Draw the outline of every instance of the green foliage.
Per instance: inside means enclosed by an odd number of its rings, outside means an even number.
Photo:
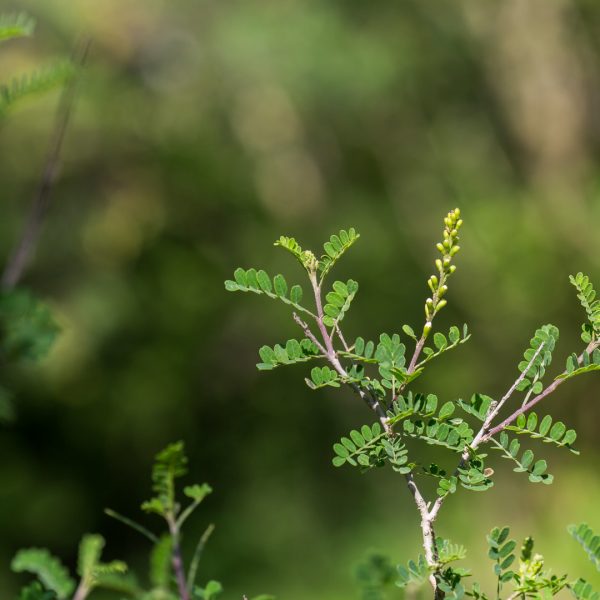
[[[594,590],[591,584],[580,578],[575,582],[569,585],[569,588],[575,597],[579,600],[600,600],[600,592]]]
[[[363,425],[360,431],[354,429],[349,433],[349,437],[342,437],[339,443],[334,444],[333,448],[335,455],[332,461],[334,466],[339,467],[345,464],[367,468],[374,466],[383,466],[385,459],[385,450],[382,445],[382,441],[385,436],[380,423],[375,423],[371,426]]]
[[[592,337],[587,340],[587,344],[592,338],[597,339],[600,334],[600,298],[598,298],[595,290],[588,276],[580,272],[574,276],[570,276],[570,281],[576,289],[579,300],[587,315],[587,317],[592,329]]]
[[[439,564],[444,565],[461,560],[466,559],[467,552],[465,547],[461,545],[451,543],[448,539],[439,538],[435,541],[438,549],[438,560]]]
[[[17,291],[0,294],[0,347],[3,355],[10,359],[24,359],[37,360],[44,357],[52,346],[59,331],[59,327],[54,319],[50,310],[45,304],[23,289]]]
[[[435,544],[427,536],[427,521],[433,522],[445,498],[461,487],[471,491],[486,491],[493,486],[493,469],[486,467],[486,445],[498,450],[515,464],[514,471],[527,473],[530,481],[548,484],[553,481],[544,459],[536,460],[532,450],[521,451],[519,440],[509,438],[506,430],[574,451],[576,432],[546,415],[540,422],[536,413],[520,414],[530,397],[544,390],[542,380],[550,363],[560,333],[554,325],[544,325],[536,331],[519,365],[520,375],[503,397],[497,400],[483,394],[475,394],[467,401],[460,399],[439,403],[436,394],[405,391],[406,387],[420,376],[430,361],[469,339],[468,327],[450,327],[447,335],[432,329],[432,320],[446,304],[447,282],[456,269],[453,260],[459,249],[460,210],[449,211],[444,221],[443,240],[436,246],[441,255],[436,261],[437,273],[427,281],[432,294],[425,302],[425,323],[420,337],[410,325],[402,325],[403,334],[414,341],[414,351],[409,353],[399,334],[381,334],[377,343],[358,336],[350,347],[341,332],[359,284],[352,280],[335,282],[323,301],[321,283],[337,261],[358,237],[353,229],[333,236],[324,244],[325,254],[318,262],[311,251],[303,250],[294,238],[282,237],[276,244],[290,252],[305,268],[315,297],[315,314],[307,310],[315,323],[305,323],[295,316],[306,337],[303,341],[289,340],[285,346],[261,347],[260,370],[319,358],[328,364],[314,367],[306,382],[313,389],[346,384],[377,413],[378,422],[354,429],[333,446],[333,466],[347,465],[365,470],[386,465],[406,477],[419,510],[427,556],[398,569],[400,587],[426,580],[433,574],[439,592],[449,599],[458,600],[466,594],[483,599],[489,598],[476,582],[468,592],[461,581],[471,572],[447,564],[465,558],[464,548],[439,539]],[[488,539],[498,581],[497,597],[503,585],[513,583],[516,595],[533,596],[542,592],[547,596],[556,594],[567,585],[567,580],[544,571],[542,557],[532,554],[533,540],[527,539],[523,547],[518,571],[514,567],[516,542],[508,539],[508,528],[493,530]],[[588,347],[581,356],[574,354],[568,359],[565,373],[559,375],[536,401],[543,399],[567,378],[600,368],[600,349],[595,342],[598,309],[594,291],[586,278],[578,276],[575,282],[590,320],[583,337]],[[288,287],[281,275],[272,280],[262,271],[237,269],[234,281],[225,282],[227,290],[252,291],[286,299]],[[363,598],[383,598],[385,585],[390,581],[390,563],[378,554],[360,569]],[[426,467],[409,456],[409,440],[417,440],[452,451],[458,465],[450,471],[429,460]],[[515,391],[526,392],[522,405],[498,425],[493,423]],[[427,475],[437,481],[437,500],[427,500],[417,486],[416,475]],[[477,430],[455,413],[458,406],[477,422]]]
[[[394,584],[396,579],[396,569],[391,560],[383,554],[377,553],[370,553],[365,560],[365,561],[359,564],[356,570],[356,577],[360,587],[361,597],[362,600],[386,600],[385,590]]]
[[[69,597],[75,588],[75,583],[66,569],[57,558],[50,554],[47,549],[39,548],[21,549],[14,557],[11,564],[11,569],[15,572],[28,572],[36,575],[45,588],[53,592],[59,600],[63,600]]]
[[[187,473],[187,458],[185,455],[183,442],[180,441],[169,445],[156,456],[156,460],[152,470],[153,490],[157,495],[142,504],[142,509],[147,512],[152,512],[164,517],[168,515],[176,512],[175,495],[175,479],[179,478]]]
[[[557,376],[555,379],[570,379],[579,375],[598,370],[600,370],[600,349],[596,349],[590,354],[585,351],[582,355],[582,366],[579,366],[579,360],[576,354],[574,353],[567,358],[565,372]]]
[[[18,600],[56,600],[57,597],[55,592],[51,590],[45,590],[39,581],[35,581],[21,589]]]
[[[150,581],[153,587],[168,589],[171,578],[171,564],[172,538],[165,533],[153,547],[150,557]]]
[[[109,563],[101,563],[100,561],[102,550],[105,544],[105,540],[102,536],[95,534],[88,534],[83,537],[80,544],[78,563],[78,573],[86,589],[90,590],[96,587],[101,586],[106,582],[112,585],[116,583],[118,576],[124,574],[127,570],[126,564],[121,561],[112,561]]]
[[[343,319],[345,314],[349,309],[352,301],[358,290],[358,283],[350,278],[346,283],[339,281],[333,282],[333,290],[326,295],[326,303],[323,308],[324,313],[323,322],[330,327],[334,327]]]
[[[559,330],[554,326],[549,324],[543,326],[536,331],[533,338],[530,341],[530,347],[524,352],[524,360],[520,362],[518,366],[519,370],[524,376],[517,389],[521,391],[531,392],[535,394],[540,393],[543,388],[541,381],[545,373],[546,368],[551,364],[552,358],[552,354],[559,337]]]
[[[529,449],[524,451],[519,459],[520,443],[516,438],[511,440],[507,434],[503,431],[500,435],[499,441],[492,439],[496,448],[503,452],[504,457],[514,462],[517,466],[512,470],[515,472],[525,472],[529,474],[529,480],[534,483],[541,482],[545,484],[551,484],[553,481],[553,476],[547,473],[547,464],[545,460],[540,460],[534,461],[535,457],[534,453]]]
[[[580,523],[582,524],[569,526],[568,530],[571,535],[582,547],[598,571],[600,571],[600,535],[596,535],[590,527],[584,523]]]
[[[348,230],[340,230],[338,234],[330,237],[329,241],[323,244],[324,253],[319,261],[318,268],[320,272],[320,280],[322,281],[329,272],[346,251],[357,241],[360,236],[353,227]]]
[[[494,400],[488,396],[481,394],[473,394],[471,398],[468,402],[460,399],[457,402],[462,409],[469,414],[476,417],[479,421],[483,422],[488,414],[491,405]]]
[[[194,593],[194,597],[204,600],[214,600],[220,596],[223,591],[222,585],[218,581],[210,580],[204,588],[196,588]]]
[[[455,419],[447,422],[433,417],[426,420],[422,419],[408,420],[403,421],[403,434],[411,437],[420,439],[430,445],[435,445],[442,446],[460,454],[464,449],[473,439],[473,432],[467,423],[459,419]]]
[[[19,76],[14,78],[8,82],[0,85],[0,116],[27,97],[41,94],[62,85],[75,75],[75,69],[70,61],[59,61],[52,65],[41,68],[36,71]]]
[[[410,560],[406,566],[400,564],[397,568],[397,573],[398,577],[396,583],[397,586],[403,588],[410,584],[419,585],[426,581],[430,573],[430,569],[424,556],[419,554],[417,561]]]
[[[518,416],[514,425],[507,426],[506,429],[522,435],[528,435],[535,439],[540,439],[544,442],[553,444],[559,447],[565,447],[575,454],[580,454],[572,446],[578,436],[574,429],[569,429],[560,421],[553,423],[552,417],[549,415],[544,416],[541,421],[538,421],[538,416],[535,412],[531,412],[526,415],[522,414]]]
[[[319,389],[327,386],[336,387],[340,387],[340,379],[338,373],[326,366],[320,367],[315,367],[311,370],[310,377],[305,379],[308,386],[312,389]]]
[[[271,279],[269,275],[263,270],[250,269],[246,270],[239,268],[234,271],[234,280],[226,280],[225,285],[226,291],[233,291],[252,292],[258,294],[263,294],[273,299],[277,299],[293,307],[299,311],[312,315],[312,313],[300,305],[303,295],[302,288],[298,285],[293,285],[290,290],[284,277],[280,274],[276,275]]]
[[[5,41],[13,38],[30,36],[33,34],[35,27],[35,20],[25,13],[14,13],[10,14],[0,14],[0,41]]]
[[[505,527],[501,529],[495,527],[487,537],[488,544],[489,548],[488,553],[489,558],[495,561],[494,572],[498,580],[499,589],[501,589],[503,583],[509,582],[515,578],[515,573],[510,569],[516,558],[514,552],[517,544],[514,540],[508,539],[509,533],[509,528]]]
[[[461,330],[456,326],[452,326],[449,331],[447,337],[440,332],[436,332],[433,337],[434,349],[424,345],[423,349],[424,359],[418,363],[417,367],[421,368],[431,360],[438,357],[444,353],[455,348],[469,340],[471,336],[468,331],[468,326],[464,323],[461,337]]]
[[[313,342],[305,338],[299,341],[292,339],[288,340],[283,348],[279,343],[273,347],[263,346],[259,349],[259,354],[262,361],[256,365],[259,370],[270,370],[282,365],[288,365],[302,362],[306,362],[321,355],[320,351]]]

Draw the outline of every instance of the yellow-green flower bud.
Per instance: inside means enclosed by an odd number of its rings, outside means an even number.
[[[456,268],[456,266],[455,265],[451,265],[449,269],[449,273],[451,274],[455,272]]]
[[[460,251],[460,246],[458,245],[454,246],[453,246],[450,251],[450,256],[453,256]]]
[[[443,267],[447,267],[449,266],[451,261],[450,262],[450,257],[446,256],[445,256],[443,260]]]
[[[441,272],[443,271],[442,261],[440,259],[436,259],[435,264],[438,270]]]
[[[448,288],[445,284],[438,289],[438,297],[441,298],[443,297],[448,290]]]
[[[432,323],[428,320],[425,324],[423,330],[423,336],[426,337],[428,337],[427,336],[431,330],[432,326]]]
[[[436,312],[437,312],[447,305],[447,300],[445,299],[443,299],[439,301],[436,308]]]
[[[444,247],[441,243],[437,243],[436,247],[439,251],[440,253],[444,253]]]
[[[454,211],[455,216],[458,218],[460,215],[460,210],[459,208],[455,208]]]

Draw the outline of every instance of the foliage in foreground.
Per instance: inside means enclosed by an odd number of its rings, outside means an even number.
[[[84,536],[80,544],[77,574],[78,580],[74,579],[58,558],[52,556],[47,549],[32,548],[19,551],[12,561],[12,570],[17,573],[26,572],[33,574],[35,579],[22,588],[17,600],[85,600],[93,590],[100,588],[114,592],[116,598],[138,600],[215,600],[220,597],[223,590],[221,583],[212,579],[203,585],[197,584],[200,558],[214,527],[211,523],[197,541],[194,552],[187,563],[182,555],[180,544],[183,525],[212,490],[206,483],[185,486],[182,491],[185,499],[185,507],[177,497],[176,480],[187,474],[187,459],[182,441],[168,446],[157,455],[152,474],[154,496],[141,505],[142,511],[160,517],[166,525],[165,532],[155,533],[143,525],[108,508],[106,513],[145,537],[151,546],[149,562],[149,571],[144,581],[128,572],[127,565],[121,561],[101,562],[101,555],[105,542],[101,536],[96,534]],[[275,600],[271,595],[259,595],[249,600]]]
[[[294,256],[308,280],[310,301],[306,303],[303,287],[297,283],[290,285],[281,273],[272,277],[260,268],[238,268],[224,286],[229,291],[262,295],[291,307],[293,319],[301,330],[301,337],[260,348],[258,370],[268,370],[295,364],[318,363],[308,371],[305,382],[312,389],[348,387],[373,411],[375,420],[354,429],[333,445],[333,466],[349,466],[363,472],[386,466],[403,477],[414,500],[422,530],[424,554],[406,566],[392,567],[389,560],[377,556],[361,569],[361,579],[367,582],[364,598],[380,598],[379,587],[394,581],[401,587],[428,581],[433,589],[435,598],[470,596],[489,599],[476,583],[462,582],[471,572],[449,564],[464,557],[464,549],[436,536],[434,523],[446,499],[460,490],[483,493],[494,485],[491,450],[512,464],[513,471],[525,475],[531,483],[551,484],[554,479],[538,449],[523,448],[520,438],[551,444],[577,454],[575,430],[547,415],[541,415],[532,409],[566,381],[583,374],[600,370],[600,301],[588,276],[580,273],[570,278],[587,318],[580,329],[584,348],[569,355],[564,368],[551,378],[547,375],[559,337],[558,327],[547,323],[536,328],[518,365],[518,375],[501,399],[475,392],[469,399],[441,399],[434,393],[408,390],[433,360],[463,344],[470,338],[467,326],[452,325],[445,331],[434,330],[433,321],[447,304],[448,284],[456,269],[455,258],[459,250],[459,231],[464,223],[457,208],[446,215],[434,271],[427,282],[430,293],[424,304],[425,323],[417,334],[410,324],[403,324],[400,332],[383,332],[376,341],[342,333],[360,285],[354,279],[329,281],[330,273],[342,256],[360,239],[353,227],[333,235],[325,242],[321,256],[302,248],[294,238],[282,236],[274,244]],[[509,530],[497,528],[487,537],[498,583],[494,596],[498,599],[510,583],[513,589],[508,598],[531,596],[551,597],[567,587],[579,598],[597,598],[588,583],[552,575],[544,567],[542,556],[532,554],[533,540],[525,540],[517,568],[514,540],[508,540]],[[580,528],[575,529],[597,562],[598,538]],[[420,459],[419,443],[439,448],[440,460],[434,463]]]

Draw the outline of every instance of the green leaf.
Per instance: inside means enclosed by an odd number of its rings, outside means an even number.
[[[338,235],[332,235],[329,241],[325,243],[323,247],[325,252],[319,261],[320,281],[322,281],[334,265],[349,248],[357,241],[360,236],[352,227],[348,231],[341,230]]]
[[[429,574],[429,568],[423,555],[419,555],[417,562],[410,560],[406,566],[400,565],[397,568],[397,572],[398,578],[396,582],[396,586],[403,588],[410,584],[420,585],[427,581]]]
[[[259,370],[270,370],[282,365],[288,365],[310,361],[312,359],[322,355],[316,345],[311,341],[306,338],[299,341],[294,339],[288,340],[285,345],[285,348],[278,344],[273,347],[263,346],[259,349],[259,355],[262,361],[256,365]]]
[[[50,590],[45,590],[42,586],[39,581],[35,581],[21,589],[18,600],[56,600],[57,597],[54,591]]]
[[[505,428],[508,430],[513,431],[520,435],[528,435],[534,439],[540,439],[545,443],[550,443],[560,447],[565,447],[574,454],[580,454],[572,446],[578,436],[574,429],[567,429],[564,423],[559,421],[553,424],[551,415],[544,416],[538,426],[539,417],[535,412],[530,412],[528,416],[520,415],[517,419],[514,425],[510,425]]]
[[[442,333],[436,332],[433,336],[433,341],[437,351],[434,350],[426,346],[423,349],[424,359],[417,364],[417,368],[423,367],[428,362],[438,357],[445,352],[453,349],[466,342],[470,337],[466,323],[463,328],[463,336],[461,339],[459,329],[455,326],[451,326],[448,336],[450,339],[450,343],[448,343],[448,339]]]
[[[326,366],[322,367],[314,367],[311,371],[311,375],[310,379],[305,379],[308,386],[312,389],[318,389],[327,386],[336,387],[340,387],[340,381],[339,376],[336,371],[333,370]]]
[[[466,412],[474,416],[478,419],[483,422],[486,418],[493,400],[491,397],[481,394],[474,394],[469,401],[458,400],[458,405]]]
[[[502,430],[498,440],[491,437],[492,447],[501,451],[505,457],[516,464],[514,471],[528,473],[530,482],[537,483],[551,484],[554,477],[546,472],[547,466],[546,461],[540,460],[534,463],[534,453],[530,450],[526,450],[519,459],[519,455],[520,443],[515,439],[511,440],[506,432]]]
[[[76,70],[73,64],[68,61],[59,61],[52,65],[43,68],[36,71],[13,78],[10,82],[0,85],[0,116],[27,97],[40,94],[62,85],[74,76]]]
[[[185,454],[183,441],[179,441],[168,446],[163,450],[157,454],[152,472],[153,490],[157,495],[148,501],[142,504],[142,509],[147,512],[155,513],[164,516],[175,511],[175,479],[179,478],[187,473],[187,458]]]
[[[35,28],[35,20],[26,14],[24,13],[14,13],[8,14],[0,15],[0,41],[3,41],[19,37],[31,36]]]
[[[524,354],[524,360],[519,363],[518,367],[520,372],[526,375],[517,388],[520,391],[529,391],[532,387],[537,385],[537,389],[541,391],[540,385],[538,381],[542,379],[545,373],[546,368],[551,364],[552,358],[552,354],[559,337],[559,330],[553,325],[549,324],[541,327],[535,332],[534,336],[530,341],[529,347]]]
[[[585,523],[582,523],[578,525],[571,525],[567,528],[570,534],[582,547],[598,571],[600,571],[600,535],[596,535],[592,529]]]
[[[184,495],[190,498],[195,502],[200,502],[208,495],[213,491],[210,485],[205,483],[201,485],[196,484],[191,486],[184,487],[183,491]]]
[[[579,300],[587,315],[588,320],[596,336],[600,336],[600,298],[598,298],[595,290],[588,276],[580,272],[574,276],[570,275],[570,281],[576,289]]]
[[[406,462],[404,458],[406,454],[401,444],[391,449],[389,455],[384,444],[386,435],[379,422],[375,422],[372,426],[364,425],[360,431],[354,430],[349,433],[349,437],[342,437],[340,441],[333,445],[335,456],[332,460],[334,466],[339,467],[347,464],[363,467],[382,466],[387,459],[395,467],[400,468],[405,466]]]
[[[150,580],[153,586],[160,588],[168,588],[171,577],[171,561],[172,541],[170,536],[165,533],[153,547],[150,557]]]
[[[234,280],[229,280],[225,281],[225,290],[233,292],[239,291],[244,292],[252,292],[260,295],[264,294],[270,298],[280,300],[286,304],[290,305],[298,311],[308,314],[314,317],[313,313],[300,305],[303,295],[301,286],[297,285],[293,285],[288,298],[288,285],[283,275],[279,274],[274,277],[272,281],[267,273],[263,270],[237,268],[234,272]]]
[[[34,548],[19,550],[11,562],[11,569],[15,572],[29,572],[36,575],[46,588],[53,591],[59,600],[67,599],[75,589],[75,583],[69,575],[67,570],[56,557],[52,556],[46,549]]]
[[[344,318],[345,314],[349,309],[358,289],[358,283],[353,280],[348,280],[346,284],[339,281],[334,282],[333,286],[334,290],[326,295],[326,303],[323,308],[325,315],[323,322],[329,327],[333,327]]]
[[[52,346],[60,330],[48,307],[28,292],[20,290],[0,294],[0,347],[3,355],[11,359],[24,359],[37,360],[44,357]]]

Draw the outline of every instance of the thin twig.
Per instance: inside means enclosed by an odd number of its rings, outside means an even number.
[[[534,406],[557,389],[566,379],[557,379],[543,391],[508,417],[501,423],[489,431],[482,437],[481,442],[487,441],[491,436],[495,435],[504,429],[518,418],[522,414],[530,410]],[[584,356],[587,354],[592,354],[600,345],[600,340],[591,342],[583,353],[577,357],[577,361],[578,365],[583,364]]]
[[[312,332],[309,327],[307,323],[302,320],[294,311],[293,316],[294,321],[300,326],[304,333],[306,337],[312,341],[323,354],[323,355],[327,356],[327,351]]]
[[[107,515],[116,520],[121,522],[126,525],[130,527],[148,539],[153,543],[158,543],[158,537],[141,525],[133,520],[111,509],[107,508],[104,512]]]
[[[50,194],[58,174],[58,166],[65,135],[72,114],[78,79],[77,73],[66,83],[58,108],[54,127],[48,148],[44,168],[39,185],[33,200],[29,215],[20,239],[15,246],[2,275],[1,286],[3,290],[12,290],[20,280],[37,246],[43,222],[50,205]],[[87,58],[91,42],[90,38],[83,38],[76,46],[73,55],[73,64],[81,71]]]
[[[187,588],[189,593],[192,594],[201,555],[204,548],[215,528],[214,524],[210,524],[203,533],[198,542],[188,571],[188,577]]]

